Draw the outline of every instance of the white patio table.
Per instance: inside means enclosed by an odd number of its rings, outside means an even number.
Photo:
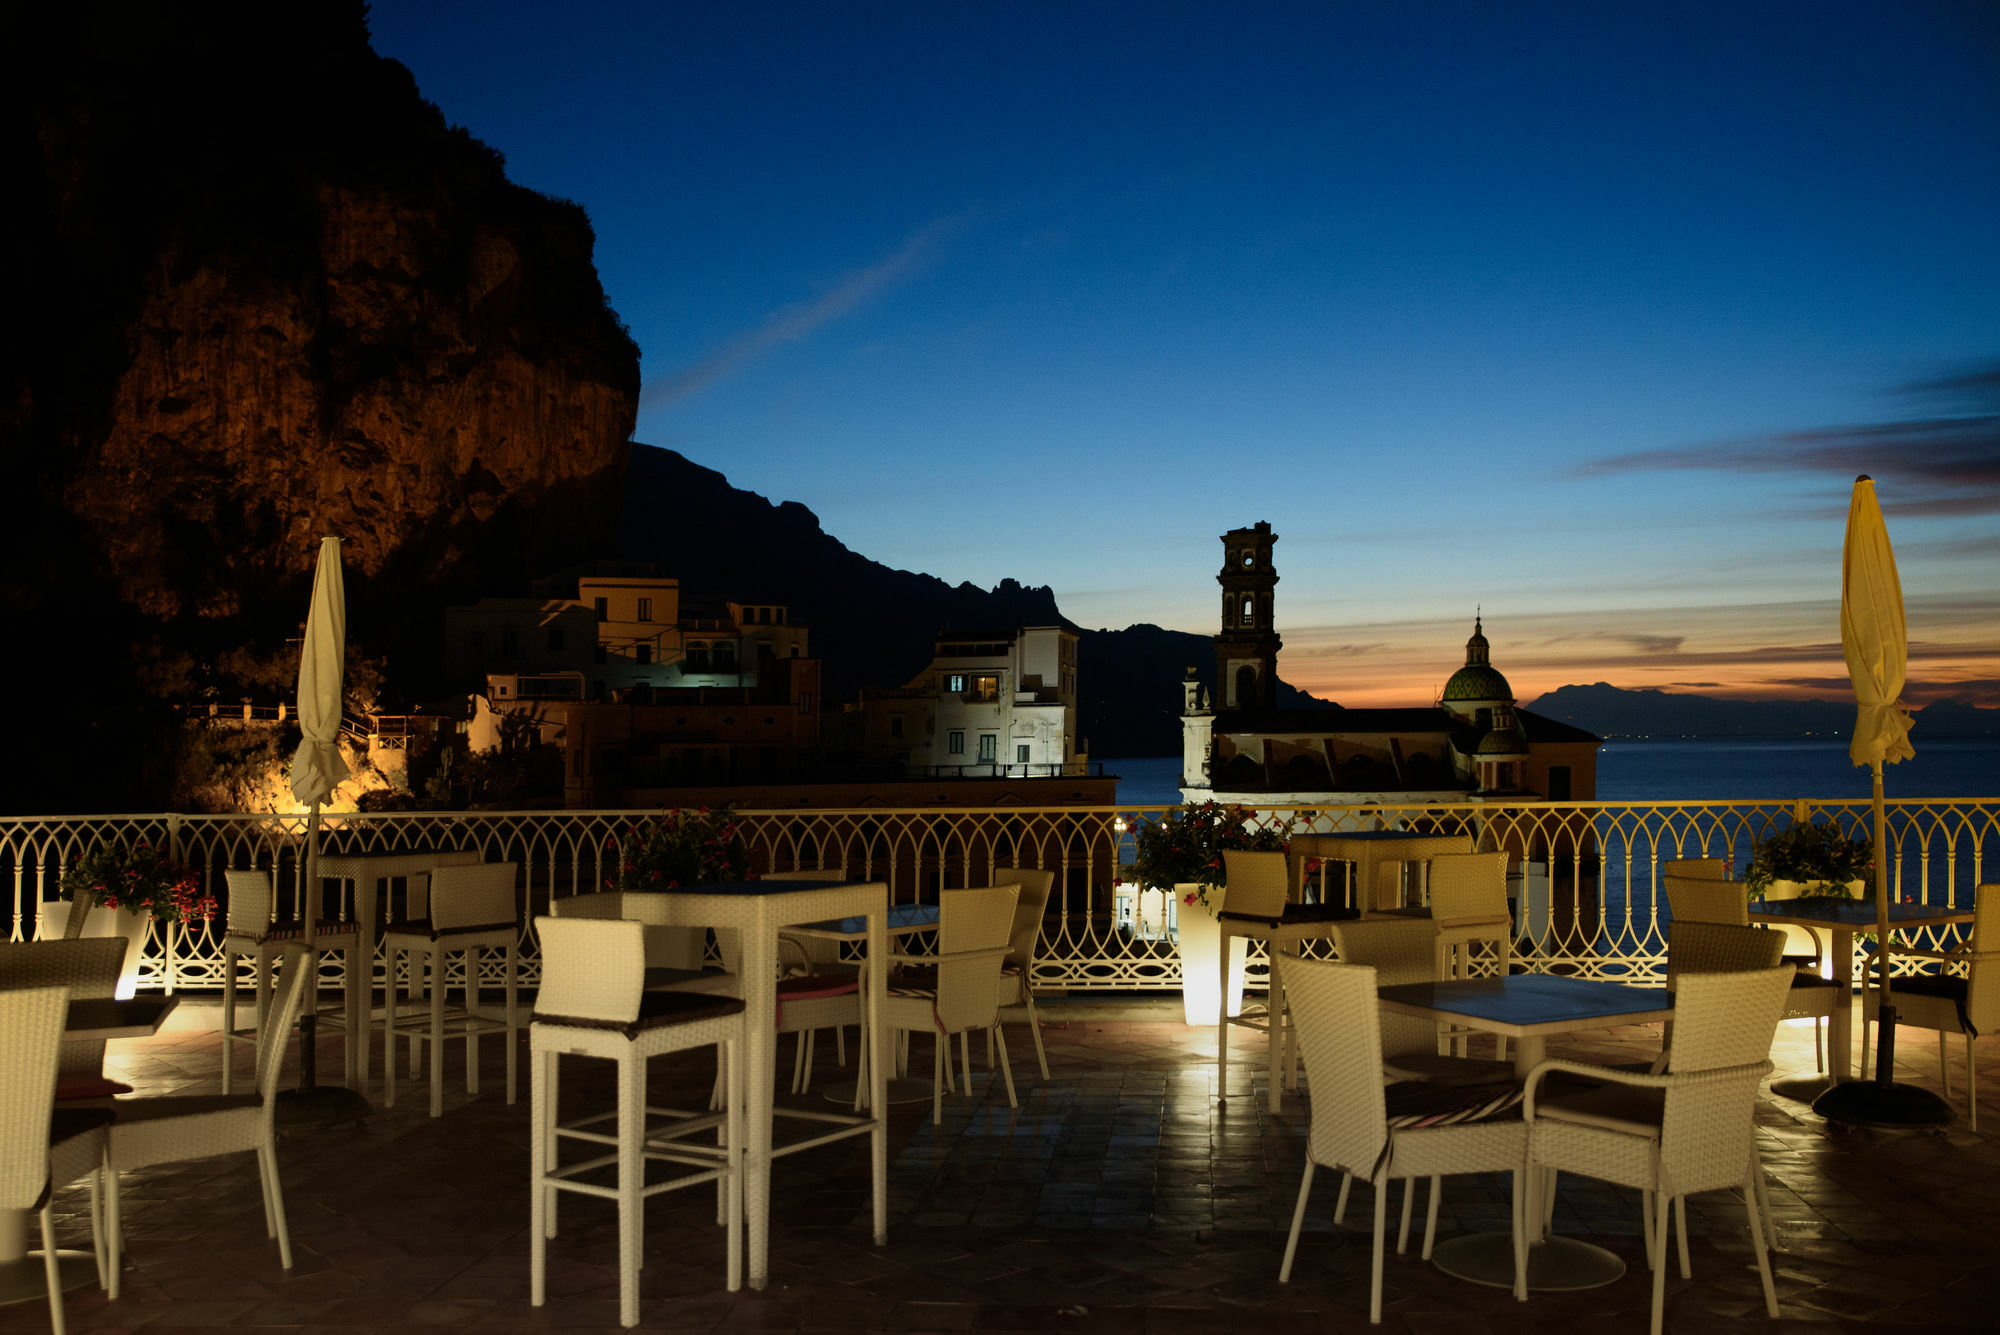
[[[622,892],[619,916],[652,925],[738,929],[741,934],[746,1034],[744,1042],[746,1117],[744,1204],[748,1245],[748,1284],[764,1288],[768,1278],[770,1177],[773,1158],[865,1133],[872,1138],[873,1228],[876,1245],[887,1244],[887,1120],[873,1110],[886,1109],[885,1062],[870,1062],[869,1112],[863,1115],[787,1108],[786,1115],[830,1124],[834,1129],[774,1148],[773,1127],[779,929],[837,919],[862,918],[869,954],[879,960],[889,949],[887,883],[756,881],[649,892]],[[868,970],[865,1010],[872,1052],[884,1052],[881,1022],[885,990],[883,970]]]
[[[1394,985],[1377,989],[1381,1008],[1389,1012],[1434,1019],[1511,1038],[1515,1073],[1523,1078],[1545,1059],[1548,1036],[1581,1030],[1671,1020],[1673,1000],[1668,990],[1546,974],[1525,975]],[[1529,1289],[1580,1290],[1612,1283],[1625,1273],[1624,1263],[1612,1252],[1575,1238],[1540,1235],[1540,1218],[1530,1220]],[[1448,1274],[1482,1284],[1511,1289],[1514,1276],[1512,1237],[1504,1232],[1464,1234],[1435,1245],[1433,1263]]]

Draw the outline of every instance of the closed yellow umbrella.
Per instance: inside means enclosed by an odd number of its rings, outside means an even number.
[[[297,707],[303,738],[292,763],[289,782],[296,799],[310,806],[301,911],[308,950],[316,946],[321,890],[317,869],[321,805],[351,772],[339,751],[338,738],[342,720],[345,642],[345,602],[339,538],[329,536],[322,539],[304,637],[298,680]],[[301,1024],[301,1089],[311,1089],[315,1082],[317,979],[316,954],[307,955],[314,967]],[[346,986],[356,986],[351,976]]]
[[[1915,756],[1908,735],[1913,722],[1900,697],[1907,671],[1907,631],[1903,598],[1892,547],[1871,477],[1861,475],[1853,486],[1843,553],[1841,624],[1843,650],[1858,708],[1849,757],[1855,765],[1868,765],[1871,771],[1877,931],[1876,984],[1879,994],[1876,1080],[1837,1085],[1814,1103],[1815,1110],[1832,1119],[1875,1125],[1935,1125],[1952,1119],[1948,1105],[1927,1091],[1893,1082],[1895,1012],[1892,1005],[1889,960],[1891,889],[1882,766]]]

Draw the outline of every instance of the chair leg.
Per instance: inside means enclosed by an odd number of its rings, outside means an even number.
[[[1433,1175],[1429,1180],[1427,1196],[1427,1218],[1421,1257],[1425,1262],[1431,1259],[1438,1219],[1441,1195],[1441,1176]]]
[[[399,952],[388,948],[385,953],[384,1061],[384,1107],[394,1108],[397,1081],[396,1026],[400,1012],[399,997],[397,989],[397,963]]]
[[[1940,1028],[1937,1032],[1938,1057],[1940,1068],[1940,1077],[1943,1095],[1948,1101],[1951,1095],[1951,1086],[1948,1063],[1948,1040],[1946,1031]]]
[[[1826,1021],[1821,1017],[1815,1016],[1814,1023],[1816,1073],[1824,1075],[1826,1069],[1825,1062],[1825,1035]]]
[[[985,1040],[985,1060],[990,1075],[995,1069],[995,1049],[991,1029],[988,1029]]]
[[[798,1093],[803,1094],[809,1092],[814,1063],[816,1059],[816,1039],[817,1031],[806,1031],[804,1038],[804,1065],[799,1082]]]
[[[1653,1253],[1654,1203],[1653,1197],[1654,1193],[1648,1190],[1641,1190],[1642,1245],[1650,1266]]]
[[[1396,1247],[1397,1254],[1401,1255],[1406,1252],[1413,1212],[1414,1198],[1419,1179],[1412,1177],[1402,1179],[1403,1187],[1399,1230]]]
[[[266,1143],[258,1148],[260,1172],[267,1178],[267,1189],[274,1218],[282,1268],[288,1270],[293,1269],[293,1258],[274,1146]]]
[[[1305,1214],[1316,1165],[1308,1158],[1305,1165],[1286,1247],[1282,1258],[1279,1283],[1288,1283]]]
[[[1746,1185],[1745,1198],[1749,1227],[1756,1256],[1768,1316],[1775,1319],[1779,1314],[1772,1273],[1764,1236],[1764,1230],[1756,1197],[1760,1192]],[[1762,1167],[1753,1163],[1753,1173],[1761,1178]]]
[[[1527,1208],[1527,1186],[1528,1173],[1525,1167],[1517,1167],[1511,1175],[1511,1229],[1515,1265],[1513,1295],[1517,1301],[1527,1301],[1526,1273],[1527,1269],[1526,1222]]]
[[[1383,1282],[1388,1179],[1375,1182],[1371,1266],[1370,1324],[1379,1324],[1381,1317],[1381,1302]]]
[[[518,1041],[519,1036],[518,995],[519,965],[518,947],[510,941],[505,950],[506,1019],[507,1027],[505,1031],[506,1055],[507,1105],[514,1106],[517,1097]]]
[[[110,1300],[116,1301],[120,1298],[122,1289],[122,1213],[118,1174],[107,1165],[105,1169],[107,1210],[107,1294]]]
[[[544,1306],[546,1293],[546,1256],[550,1222],[547,1211],[549,1158],[549,1130],[553,1124],[547,1054],[536,1052],[530,1058],[530,1302],[533,1307]]]
[[[236,975],[236,954],[225,946],[222,952],[223,983],[222,1030],[224,1036],[222,1046],[222,1093],[233,1093],[234,1055],[234,1044],[230,1036],[235,1030],[237,980]]]
[[[480,992],[479,979],[482,951],[480,947],[468,946],[464,953],[463,1007],[467,1022],[464,1039],[467,1089],[468,1094],[477,1095],[479,1091],[478,1035],[476,1024],[479,1013]],[[448,960],[448,953],[440,952],[439,965],[439,980],[441,985]],[[438,1045],[442,1051],[442,1041]]]
[[[547,1171],[554,1172],[559,1162],[560,1144],[556,1129],[560,1124],[560,1054],[551,1051],[541,1055],[547,1090],[547,1120],[542,1130],[545,1167]],[[545,1238],[557,1237],[560,1206],[560,1192],[552,1186],[546,1189]]]
[[[991,1042],[997,1046],[1000,1069],[1007,1093],[1010,1108],[1019,1108],[1015,1087],[1011,1071],[1011,1061],[1007,1051],[1002,1027],[996,1023],[989,1032]]]
[[[435,949],[430,952],[428,965],[429,983],[430,1019],[428,1048],[430,1093],[430,1117],[442,1116],[444,1091],[443,1084],[444,1071],[446,980],[445,956],[443,950]],[[476,1092],[476,1077],[477,1065],[468,1036],[468,1092]]]
[[[847,1065],[847,1054],[844,1035],[844,1026],[835,1026],[836,1055],[838,1066],[844,1069]]]
[[[744,1107],[744,1063],[736,1043],[726,1040],[721,1046],[719,1059],[727,1073],[727,1105],[725,1125],[730,1149],[730,1171],[726,1179],[727,1240],[726,1249],[726,1286],[731,1291],[739,1291],[742,1284],[744,1222],[743,1215],[743,1169],[745,1140]]]
[[[644,1062],[623,1056],[617,1061],[618,1099],[618,1189],[620,1322],[628,1328],[639,1323],[638,1281],[643,1238],[644,1123],[645,1117]]]
[[[1969,1130],[1977,1132],[1977,1118],[1978,1100],[1973,1037],[1968,1033],[1965,1037],[1967,1067],[1966,1080],[1968,1100],[1968,1108]]]
[[[1338,1226],[1343,1223],[1351,1189],[1352,1181],[1352,1174],[1344,1171],[1342,1177],[1333,1218],[1333,1222]]]
[[[45,1205],[39,1214],[44,1256],[45,1279],[50,1310],[53,1335],[66,1335],[66,1327],[58,1253],[54,1235],[51,1207]]]
[[[99,1168],[89,1175],[86,1182],[90,1203],[94,1259],[100,1286],[108,1292],[107,1256],[103,1224],[103,1180],[106,1175],[101,1164]]]
[[[1652,1251],[1650,1257],[1653,1268],[1653,1285],[1651,1305],[1651,1335],[1662,1335],[1666,1258],[1666,1243],[1672,1215],[1669,1198],[1663,1193],[1657,1191],[1654,1195],[1655,1221]]]
[[[933,1116],[933,1125],[940,1125],[942,1098],[947,1072],[947,1056],[950,1036],[942,1033],[934,1034]]]
[[[1753,1131],[1751,1154],[1752,1183],[1757,1199],[1757,1205],[1764,1223],[1766,1244],[1769,1249],[1777,1250],[1779,1243],[1775,1220],[1770,1207],[1766,1175],[1756,1150]]]
[[[1028,1014],[1030,1031],[1034,1042],[1041,1079],[1046,1083],[1050,1078],[1039,1018],[1032,995],[1028,992],[1024,981],[1023,989],[1024,1003]]]
[[[801,1092],[802,1081],[806,1058],[806,1052],[810,1031],[800,1030],[796,1036],[794,1064],[791,1079],[790,1092],[795,1095]]]
[[[970,1080],[972,1065],[970,1055],[969,1030],[961,1030],[958,1035],[959,1056],[959,1070],[964,1080],[966,1093],[970,1095],[972,1091]]]
[[[1676,1239],[1681,1278],[1691,1279],[1691,1266],[1685,1212],[1685,1195],[1674,1198]]]

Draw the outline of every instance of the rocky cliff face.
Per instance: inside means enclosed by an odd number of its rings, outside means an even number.
[[[16,485],[0,583],[10,626],[71,626],[66,644],[102,718],[162,691],[224,692],[210,647],[251,643],[279,651],[302,617],[318,536],[345,539],[352,634],[370,650],[409,657],[436,631],[438,606],[469,589],[492,593],[580,554],[613,519],[638,397],[638,352],[603,299],[584,211],[509,183],[498,155],[443,121],[402,67],[371,52],[359,0],[162,6],[145,0],[87,0],[24,12],[0,55],[0,165],[18,264],[0,269],[0,428]],[[48,681],[49,661],[21,664],[10,678]]]

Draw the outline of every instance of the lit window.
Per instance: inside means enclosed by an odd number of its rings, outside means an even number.
[[[967,690],[967,677],[963,674],[947,674],[946,679],[946,693],[961,694]]]

